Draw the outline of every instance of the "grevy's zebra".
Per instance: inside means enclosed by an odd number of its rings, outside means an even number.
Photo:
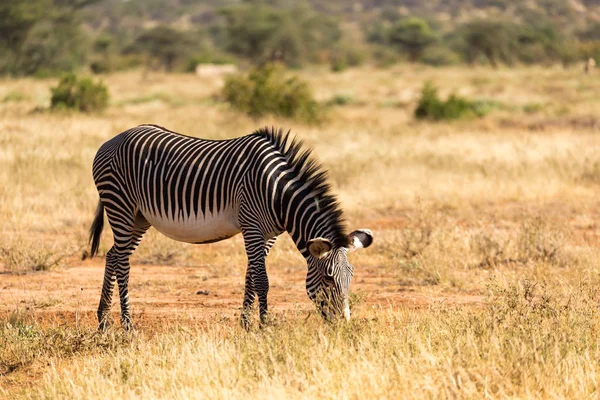
[[[341,210],[326,181],[326,173],[310,157],[310,151],[303,151],[301,142],[289,139],[289,134],[265,128],[243,137],[229,140],[206,140],[182,135],[154,125],[142,125],[119,134],[102,145],[93,161],[93,175],[100,197],[90,235],[92,256],[97,253],[105,210],[113,231],[114,245],[106,255],[106,266],[98,316],[101,329],[106,329],[115,279],[118,284],[121,307],[121,324],[127,328],[132,324],[128,294],[129,258],[150,226],[175,240],[192,243],[207,243],[219,241],[242,232],[248,259],[242,317],[242,325],[248,328],[248,312],[258,294],[261,322],[267,317],[267,294],[269,286],[265,265],[265,258],[278,235],[285,231],[289,233],[308,263],[306,286],[309,297],[318,305],[325,319],[342,314],[349,319],[348,291],[354,268],[347,261],[347,252],[368,246],[373,242],[370,230],[358,230],[345,235]]]

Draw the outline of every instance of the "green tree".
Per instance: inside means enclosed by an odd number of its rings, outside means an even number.
[[[161,67],[168,71],[172,71],[176,62],[189,58],[190,51],[197,45],[197,40],[189,33],[180,31],[165,25],[161,25],[146,31],[137,37],[132,45],[124,51],[126,53],[145,54],[148,58],[148,67],[153,68]]]
[[[0,50],[3,54],[3,60],[0,64],[0,72],[18,74],[38,74],[42,71],[52,73],[70,70],[82,64],[86,57],[86,46],[85,35],[80,28],[81,22],[79,15],[79,10],[84,7],[95,3],[100,0],[12,0],[0,2]]]
[[[14,52],[18,52],[26,38],[29,31],[33,26],[44,18],[52,4],[52,0],[11,0],[0,3],[0,41],[5,48]]]
[[[519,30],[515,24],[496,21],[479,20],[470,22],[464,25],[458,30],[459,42],[459,50],[469,63],[473,63],[482,58],[486,59],[491,65],[495,67],[500,63],[513,64],[518,46],[517,33]]]
[[[320,15],[304,4],[295,5],[291,8],[277,8],[262,2],[251,2],[223,8],[220,13],[224,22],[224,29],[226,37],[225,46],[228,51],[245,58],[258,65],[271,61],[280,61],[290,66],[299,66],[309,60],[313,61],[317,59],[319,51],[327,51],[341,39],[341,31],[336,21],[329,17]]]
[[[411,61],[416,62],[428,46],[432,45],[437,40],[437,36],[431,29],[428,23],[424,20],[415,17],[411,17],[400,21],[392,26],[389,33],[389,42],[398,48],[407,52]]]
[[[64,71],[70,71],[84,64],[86,60],[88,47],[86,38],[78,25],[71,20],[53,20],[43,21],[35,25],[29,32],[20,50],[16,67],[19,74],[29,75],[34,74],[42,75],[55,74]]]

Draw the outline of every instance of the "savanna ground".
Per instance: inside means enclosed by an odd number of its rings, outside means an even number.
[[[151,74],[145,81],[139,71],[106,76],[112,106],[102,115],[47,113],[51,80],[5,80],[0,83],[0,384],[0,396],[8,398],[352,398],[597,398],[600,373],[599,261],[600,117],[600,78],[574,69],[549,68],[507,69],[438,69],[401,66],[383,70],[364,68],[336,74],[316,69],[299,73],[311,83],[320,101],[335,99],[327,121],[315,127],[273,118],[255,121],[234,112],[216,98],[221,81],[188,75]],[[353,317],[350,323],[323,324],[304,293],[305,263],[285,234],[279,239],[267,261],[271,283],[270,306],[275,319],[270,326],[246,333],[238,326],[246,261],[241,238],[203,246],[179,244],[150,230],[132,259],[130,295],[137,331],[125,334],[117,325],[104,335],[97,334],[95,316],[103,274],[103,255],[111,246],[110,228],[105,228],[99,258],[85,259],[87,233],[98,198],[91,176],[91,161],[99,145],[115,134],[140,123],[155,123],[176,131],[207,138],[228,138],[247,134],[264,124],[289,128],[309,146],[330,171],[331,181],[342,202],[350,228],[372,228],[376,240],[371,248],[350,255],[355,268],[351,301]],[[454,91],[473,99],[489,100],[493,111],[484,118],[447,123],[414,122],[412,113],[424,81],[432,80],[445,96]],[[118,303],[112,310],[118,319]]]

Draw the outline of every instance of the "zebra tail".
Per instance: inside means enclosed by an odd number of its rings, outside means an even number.
[[[97,207],[92,225],[90,229],[90,237],[91,247],[90,258],[95,256],[98,250],[100,239],[104,226],[104,206],[100,200]]]

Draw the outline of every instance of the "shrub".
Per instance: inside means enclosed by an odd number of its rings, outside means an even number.
[[[51,108],[56,109],[72,109],[84,112],[88,112],[101,111],[107,107],[109,95],[107,87],[101,82],[94,83],[90,78],[86,78],[78,79],[75,74],[70,73],[64,76],[60,81],[57,87],[51,88],[52,93],[51,102]]]
[[[307,83],[296,77],[287,77],[282,67],[273,64],[269,64],[263,67],[255,69],[249,75],[234,75],[227,78],[223,91],[223,95],[226,101],[234,108],[244,112],[253,117],[257,118],[268,114],[277,115],[309,122],[317,122],[320,117],[318,103],[314,100],[312,92]]]
[[[498,106],[500,104],[492,101],[471,101],[452,93],[445,101],[440,99],[438,93],[438,89],[430,82],[426,82],[422,90],[422,94],[414,114],[417,119],[446,120],[453,120],[472,116],[482,117]]]
[[[421,98],[415,112],[415,118],[420,119],[445,120],[459,119],[472,113],[472,106],[469,101],[453,93],[446,101],[441,100],[438,94],[438,90],[431,82],[427,82],[423,88]]]

